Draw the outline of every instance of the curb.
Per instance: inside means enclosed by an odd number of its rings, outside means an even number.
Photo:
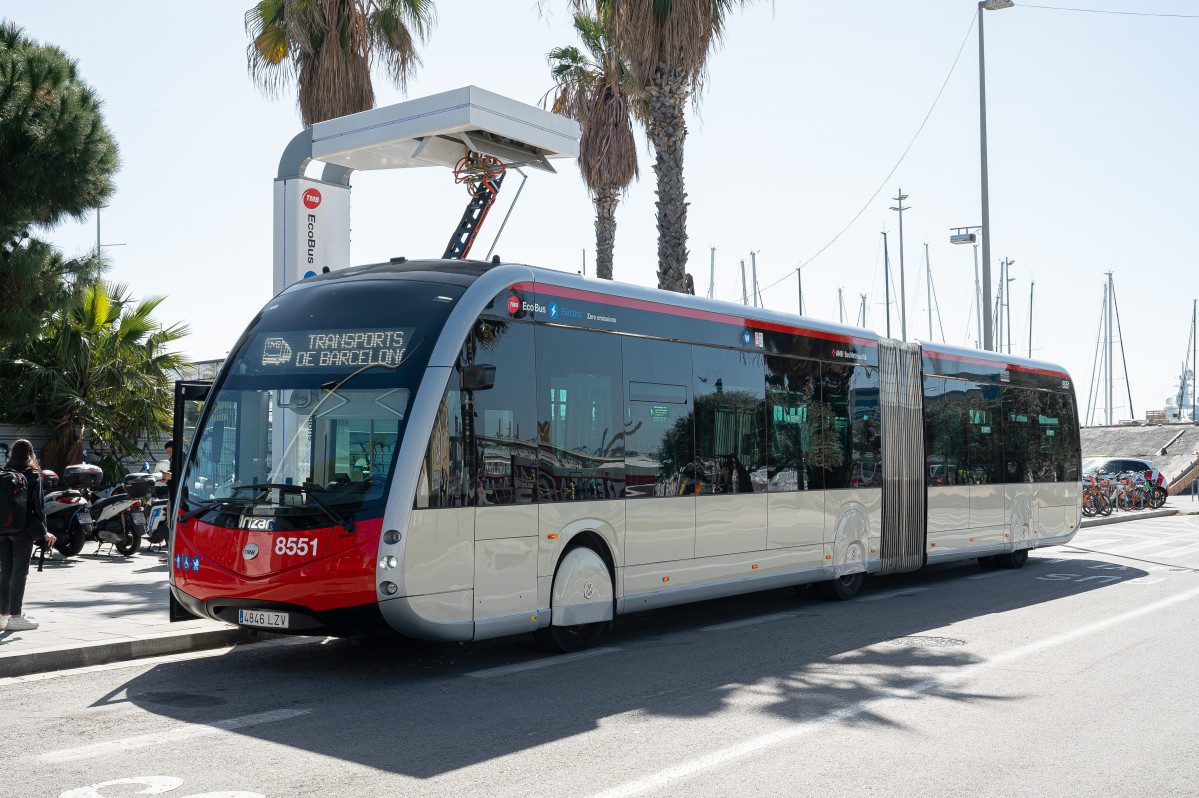
[[[1080,523],[1080,528],[1086,528],[1153,518],[1169,517],[1184,514],[1176,509],[1158,509],[1160,510],[1139,511],[1134,514],[1126,511],[1119,515],[1115,513],[1107,517],[1097,517],[1085,519]]]
[[[0,657],[0,678],[24,676],[41,672],[70,669],[157,656],[230,646],[241,641],[263,638],[245,629],[233,628],[171,633],[99,643],[90,643],[31,650]]]

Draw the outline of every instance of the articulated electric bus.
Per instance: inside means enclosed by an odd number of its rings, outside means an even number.
[[[852,599],[866,575],[912,571],[930,563],[976,558],[987,565],[1019,568],[1032,548],[1069,542],[1082,512],[1078,415],[1070,376],[1059,366],[976,350],[893,341],[866,331],[759,309],[524,266],[461,261],[397,261],[308,278],[279,293],[251,322],[211,387],[187,453],[172,544],[172,610],[293,634],[393,633],[432,640],[463,641],[530,632],[551,647],[569,651],[595,644],[618,614],[752,591],[813,583],[828,598]]]

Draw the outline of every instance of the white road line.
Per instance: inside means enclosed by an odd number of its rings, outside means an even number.
[[[779,613],[734,621],[702,627],[701,631],[707,632],[718,631],[752,625],[784,619],[797,617],[797,613],[787,612]]]
[[[589,657],[621,651],[620,647],[602,647],[569,654],[548,656],[543,658],[526,662],[480,670],[466,673],[466,676],[477,678],[490,678],[507,675],[513,673],[563,664]]]
[[[1163,545],[1162,540],[1150,540],[1130,545],[1113,547],[1103,552],[1110,555],[1119,555],[1134,551],[1138,551]]]
[[[591,798],[621,798],[645,793],[758,752],[811,734],[833,723],[851,719],[873,709],[880,703],[917,697],[938,687],[973,677],[986,669],[1001,665],[1112,627],[1185,601],[1199,598],[1199,588],[1055,636],[1009,651],[974,665],[966,666],[940,677],[922,681],[906,689],[897,690],[871,698],[806,722],[782,728],[644,777],[632,780],[595,794]]]
[[[1100,539],[1092,541],[1088,540],[1080,540],[1076,537],[1072,542],[1066,545],[1067,548],[1076,548],[1091,549],[1122,540],[1118,538],[1110,538]]]
[[[209,724],[188,724],[161,731],[115,740],[106,741],[69,749],[63,749],[42,754],[39,758],[43,762],[60,763],[101,756],[176,742],[197,737],[212,735],[224,731],[231,731],[292,718],[308,713],[310,709],[279,709],[230,719]]]
[[[857,602],[862,602],[879,601],[892,598],[911,595],[926,591],[930,588],[924,587],[913,587],[882,593],[864,596],[856,599]]]
[[[1195,551],[1199,551],[1199,544],[1194,544],[1178,548],[1170,549],[1159,552],[1154,552],[1154,556],[1163,557],[1175,557],[1191,553]]]

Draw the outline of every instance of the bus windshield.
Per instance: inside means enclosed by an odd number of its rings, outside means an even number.
[[[277,297],[250,327],[209,400],[189,461],[185,484],[189,498],[203,505],[278,505],[290,514],[313,515],[312,523],[382,505],[413,399],[436,339],[462,289],[451,286],[396,280],[315,286]]]

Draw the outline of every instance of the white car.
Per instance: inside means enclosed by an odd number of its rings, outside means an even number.
[[[1083,458],[1082,467],[1084,474],[1113,475],[1121,473],[1138,473],[1143,474],[1150,472],[1149,479],[1165,489],[1164,475],[1153,465],[1152,461],[1138,458],[1118,457],[1105,457],[1089,457]]]

